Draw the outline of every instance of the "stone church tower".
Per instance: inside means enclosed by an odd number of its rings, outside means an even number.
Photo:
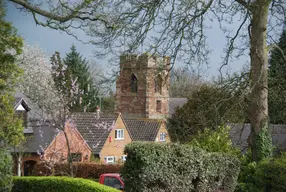
[[[169,57],[159,58],[145,54],[140,55],[140,56],[132,54],[133,55],[122,55],[120,58],[120,75],[116,82],[116,103],[115,110],[123,115],[124,118],[128,119],[137,118],[162,119],[168,116],[169,108],[169,93],[170,77],[169,73],[170,67],[170,62]]]

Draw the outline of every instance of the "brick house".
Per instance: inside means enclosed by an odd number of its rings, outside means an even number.
[[[180,105],[181,98],[169,98],[169,90],[170,78],[169,73],[170,67],[169,58],[165,57],[164,58],[152,57],[145,54],[139,56],[135,55],[124,55],[120,57],[120,75],[116,83],[116,103],[115,108],[117,113],[112,115],[99,112],[97,113],[74,113],[70,118],[71,122],[66,125],[65,130],[70,140],[71,151],[76,161],[89,161],[91,156],[98,158],[103,162],[108,163],[115,163],[120,161],[124,161],[126,156],[123,154],[124,146],[133,141],[169,142],[170,140],[166,127],[166,119],[175,108]],[[22,146],[22,151],[26,154],[21,158],[24,170],[26,165],[31,168],[36,163],[40,161],[65,161],[67,156],[67,152],[64,134],[54,127],[48,121],[39,123],[41,117],[37,117],[37,106],[31,110],[27,110],[29,118],[27,125],[24,132],[27,140]],[[22,94],[21,98],[26,98]]]

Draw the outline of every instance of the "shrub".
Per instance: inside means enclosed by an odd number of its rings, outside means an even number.
[[[0,148],[0,191],[3,192],[10,191],[12,186],[12,171],[13,165],[12,158],[10,154],[6,149]]]
[[[150,192],[154,191],[159,192],[178,191],[176,192],[195,191],[205,192],[212,191],[216,191],[220,189],[226,191],[233,191],[236,185],[236,182],[240,168],[240,161],[234,156],[229,154],[215,153],[209,153],[201,149],[185,145],[181,145],[170,143],[169,144],[142,142],[133,142],[125,147],[125,151],[128,155],[121,173],[125,183],[125,191]]]
[[[13,192],[23,192],[21,191],[30,192],[40,192],[38,191],[45,192],[119,192],[119,191],[113,188],[99,184],[99,183],[95,182],[85,179],[76,178],[62,177],[54,177],[50,176],[52,177],[14,177],[13,180],[14,185],[12,191]]]
[[[212,130],[207,128],[202,132],[199,132],[192,140],[189,144],[192,146],[195,146],[205,150],[209,152],[221,152],[228,153],[236,155],[240,155],[240,151],[237,148],[233,147],[232,142],[229,135],[230,127],[228,126],[219,126],[216,130]]]
[[[110,165],[94,163],[90,162],[85,162],[83,163],[73,163],[74,169],[73,167],[75,177],[88,178],[98,179],[101,174],[106,173],[119,173],[122,166],[123,165],[118,164],[114,164]],[[63,176],[68,175],[68,164],[66,163],[56,164],[53,171],[48,168],[46,167],[44,163],[42,163],[36,165],[34,175],[40,176],[47,175],[52,175],[52,171],[54,175],[58,175]]]
[[[263,191],[272,192],[282,192],[286,191],[286,155],[282,155],[281,157],[265,159],[257,163],[253,162],[246,164],[248,165],[243,166],[239,178],[239,185],[236,191],[239,192],[259,192]]]

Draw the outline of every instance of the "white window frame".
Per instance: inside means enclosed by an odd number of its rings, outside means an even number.
[[[105,163],[108,164],[115,164],[115,156],[106,156],[105,159]],[[112,158],[112,160],[109,159]]]
[[[124,138],[124,129],[115,129],[115,140],[123,140]]]
[[[164,133],[160,133],[159,137],[159,141],[162,142],[166,141],[166,136],[167,134],[163,132]]]
[[[122,163],[123,162],[127,161],[126,160],[127,155],[125,155],[121,156]]]

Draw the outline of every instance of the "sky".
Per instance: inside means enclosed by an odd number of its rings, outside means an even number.
[[[36,44],[46,52],[49,57],[56,51],[59,51],[63,57],[69,50],[72,44],[74,44],[79,52],[85,57],[89,60],[90,59],[94,60],[97,64],[107,71],[110,69],[107,65],[108,62],[107,59],[102,59],[100,60],[95,58],[92,51],[97,48],[92,45],[83,44],[72,37],[62,32],[57,31],[52,29],[36,25],[31,14],[22,12],[15,8],[13,4],[9,2],[7,5],[7,12],[6,19],[14,24],[12,25],[17,28],[19,34],[24,38],[25,42],[31,45]],[[210,55],[210,62],[208,66],[203,66],[203,73],[199,74],[204,78],[209,79],[213,76],[219,75],[219,68],[221,64],[222,60],[221,58],[224,54],[223,53],[226,43],[224,36],[217,23],[209,23],[210,29],[205,32],[208,38],[208,44],[212,51]],[[246,62],[248,58],[244,56],[239,60],[231,63],[224,69],[230,70],[233,72],[240,70]],[[80,37],[84,39],[84,34]],[[181,65],[176,63],[175,66]]]

